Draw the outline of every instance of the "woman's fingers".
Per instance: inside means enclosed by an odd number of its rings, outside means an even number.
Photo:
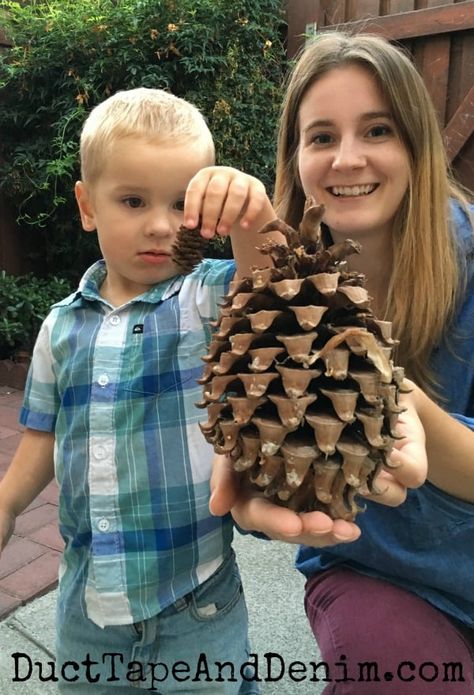
[[[248,494],[240,498],[232,509],[232,515],[238,526],[247,531],[258,531],[272,539],[297,544],[302,544],[317,547],[323,547],[343,542],[351,542],[359,537],[360,531],[355,524],[341,520],[334,521],[321,512],[311,512],[298,514],[286,508],[275,505],[262,496],[252,496]]]
[[[407,487],[395,479],[389,471],[382,470],[375,480],[375,488],[380,492],[361,492],[361,495],[365,498],[370,499],[378,503],[394,507],[398,506],[406,500],[407,492]]]
[[[222,516],[229,512],[236,502],[240,491],[239,476],[233,469],[229,458],[223,455],[216,455],[213,461],[213,465],[210,483],[211,491],[211,495],[209,505],[210,513],[216,516]]]
[[[274,504],[259,493],[244,487],[241,483],[241,476],[232,469],[230,459],[225,456],[215,456],[211,481],[211,497],[209,507],[212,514],[221,516],[231,511],[233,518],[240,528],[247,531],[256,531],[264,534],[272,539],[297,544],[302,544],[318,547],[323,547],[343,542],[351,542],[360,536],[360,529],[353,523],[342,520],[334,521],[322,512],[311,512],[298,514],[289,509]]]

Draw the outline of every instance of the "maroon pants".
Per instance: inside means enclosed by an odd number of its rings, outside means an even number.
[[[448,617],[414,594],[384,581],[367,577],[346,569],[334,568],[312,577],[306,584],[305,609],[322,656],[313,677],[328,684],[324,690],[324,695],[474,695],[474,631],[456,625]]]

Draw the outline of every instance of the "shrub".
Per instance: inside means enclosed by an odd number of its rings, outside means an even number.
[[[1,1],[0,22],[14,47],[0,56],[0,85],[2,89],[0,167],[3,195],[18,213],[19,231],[38,272],[46,274],[58,273],[75,279],[98,254],[93,235],[82,235],[72,193],[74,181],[79,177],[78,142],[82,122],[91,107],[118,90],[140,86],[164,88],[191,101],[202,110],[214,135],[218,162],[235,166],[261,178],[271,193],[277,116],[281,99],[281,84],[287,66],[282,38],[285,28],[281,0],[95,0],[37,0],[31,3]]]
[[[39,329],[52,304],[66,296],[71,292],[71,286],[66,280],[55,277],[44,279],[37,278],[30,274],[22,276],[12,276],[0,271],[0,359],[13,357],[18,350],[23,350],[31,352]]]

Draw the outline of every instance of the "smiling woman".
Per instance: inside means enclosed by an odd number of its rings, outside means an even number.
[[[303,214],[307,194],[326,206],[324,226],[334,239],[353,235],[363,246],[363,253],[351,259],[351,268],[365,273],[374,309],[379,318],[390,318],[394,326],[394,334],[405,337],[398,348],[397,358],[428,392],[434,395],[436,378],[430,366],[429,356],[444,334],[455,308],[461,285],[462,269],[459,265],[459,244],[451,229],[452,219],[447,208],[449,198],[466,202],[459,188],[449,177],[447,160],[435,110],[423,81],[408,56],[383,39],[366,35],[350,36],[335,32],[328,32],[317,37],[302,53],[289,80],[280,122],[274,204],[278,215],[296,229]],[[356,185],[364,185],[366,196],[357,195]],[[414,313],[406,310],[413,305],[418,310]]]
[[[311,196],[326,207],[325,221],[335,242],[350,236],[364,242],[365,247],[376,234],[385,237],[385,244],[389,244],[393,219],[408,189],[409,177],[409,158],[406,148],[401,140],[386,100],[377,84],[368,70],[355,64],[329,71],[309,87],[301,102],[299,112],[299,126],[301,137],[298,149],[298,170],[305,197]],[[392,261],[387,254],[387,262]]]
[[[366,512],[357,516],[357,526],[341,520],[332,521],[320,511],[297,515],[244,488],[236,491],[226,461],[217,461],[212,509],[222,514],[230,508],[239,527],[300,545],[296,566],[306,576],[305,609],[325,662],[334,663],[341,658],[379,665],[381,677],[365,683],[354,681],[328,685],[324,692],[333,695],[398,695],[414,691],[418,695],[471,695],[474,690],[472,666],[474,642],[474,340],[474,239],[471,207],[462,191],[451,179],[437,118],[423,81],[406,54],[379,37],[328,32],[316,37],[302,53],[289,79],[280,123],[274,203],[278,217],[296,230],[308,196],[323,204],[322,235],[327,244],[350,238],[361,244],[361,251],[348,257],[346,270],[364,274],[375,315],[393,324],[393,336],[400,341],[393,354],[394,363],[402,365],[410,379],[403,383],[411,390],[399,398],[399,404],[408,409],[397,418],[405,436],[397,441],[389,461],[396,466],[375,481],[386,492],[366,501]],[[402,690],[394,677],[401,662],[427,673],[422,664],[459,662],[464,674],[460,682],[418,680]],[[366,412],[370,398],[351,379],[342,379],[340,388],[356,388],[357,409]],[[418,413],[423,436],[415,438]],[[338,412],[333,413],[335,423],[344,426]],[[338,492],[334,485],[329,492],[334,498]]]

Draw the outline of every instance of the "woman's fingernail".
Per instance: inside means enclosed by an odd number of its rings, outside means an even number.
[[[391,467],[392,466],[401,466],[403,462],[403,457],[401,453],[396,449],[392,449],[392,450],[389,457]]]

